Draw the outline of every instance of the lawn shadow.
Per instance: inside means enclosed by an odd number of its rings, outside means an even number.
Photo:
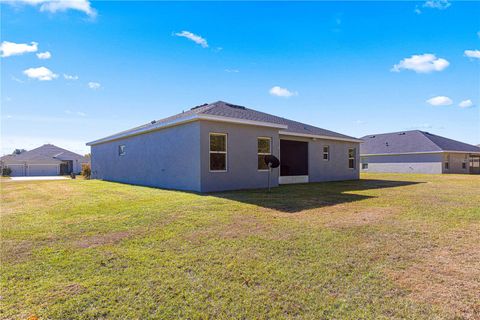
[[[304,184],[284,185],[274,188],[269,192],[265,189],[246,190],[209,193],[208,195],[231,200],[255,205],[283,212],[294,213],[305,210],[330,206],[358,201],[375,197],[373,196],[364,195],[349,193],[356,191],[400,187],[423,183],[423,182],[381,180],[371,179],[362,179],[360,180],[353,180],[333,182],[312,183]]]

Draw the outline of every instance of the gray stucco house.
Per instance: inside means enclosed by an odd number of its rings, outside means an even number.
[[[46,144],[37,148],[18,154],[5,155],[0,158],[0,164],[1,168],[8,167],[12,170],[11,176],[42,176],[65,175],[72,173],[80,173],[82,169],[82,164],[89,163],[89,160],[83,156],[51,144]]]
[[[441,174],[442,173],[480,173],[480,149],[479,147],[418,130],[409,131],[379,134],[368,135],[362,138],[363,142],[360,147],[361,163],[361,170],[371,172],[421,173]]]
[[[179,114],[87,143],[91,148],[92,178],[164,188],[205,192],[268,187],[268,169],[263,160],[265,155],[272,154],[281,160],[280,168],[272,169],[270,181],[273,187],[283,183],[299,183],[358,179],[359,144],[361,140],[345,135],[225,102],[219,101],[214,103],[201,105]]]

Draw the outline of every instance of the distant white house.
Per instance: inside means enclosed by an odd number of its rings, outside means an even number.
[[[361,167],[361,171],[376,172],[417,173],[431,173],[435,174],[448,173],[480,173],[480,148],[476,146],[465,143],[418,130],[409,131],[368,135],[362,138],[363,142],[360,147]]]
[[[17,154],[6,155],[0,158],[0,165],[2,169],[6,167],[12,169],[11,176],[41,176],[64,175],[81,172],[82,164],[89,163],[89,159],[83,156],[51,144],[46,144],[35,149]]]

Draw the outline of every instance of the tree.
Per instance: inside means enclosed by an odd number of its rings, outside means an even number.
[[[15,149],[12,154],[14,155],[18,155],[27,151],[26,149]]]

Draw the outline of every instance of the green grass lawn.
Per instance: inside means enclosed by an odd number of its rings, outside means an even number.
[[[0,319],[24,319],[33,315],[43,319],[64,319],[227,318],[377,319],[388,318],[432,319],[480,318],[480,176],[462,175],[425,175],[367,174],[357,181],[282,186],[269,193],[263,190],[218,193],[203,195],[90,180],[15,182],[1,180],[1,275]]]

